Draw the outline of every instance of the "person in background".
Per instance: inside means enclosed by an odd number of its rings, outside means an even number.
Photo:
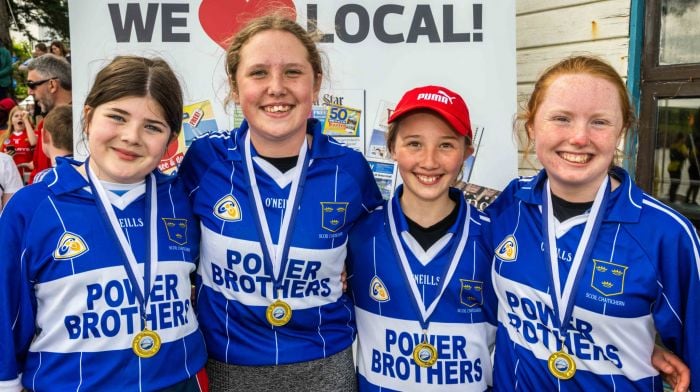
[[[459,94],[441,86],[424,86],[409,90],[402,97],[388,121],[387,147],[397,166],[403,182],[396,190],[392,199],[359,221],[351,232],[348,248],[348,283],[352,291],[356,312],[358,336],[357,366],[360,391],[485,391],[492,383],[492,368],[490,352],[495,339],[496,323],[496,298],[491,287],[490,270],[492,254],[481,237],[488,218],[466,202],[461,191],[454,187],[466,158],[473,153],[471,123],[467,106]]]
[[[673,141],[669,148],[669,162],[667,169],[670,178],[669,195],[669,201],[672,203],[676,201],[677,191],[680,185],[681,179],[681,172],[685,162],[689,155],[689,150],[687,145],[686,134],[682,132],[678,132],[675,136]]]
[[[36,105],[40,107],[43,114],[46,115],[57,105],[71,104],[71,92],[72,87],[71,80],[71,71],[70,64],[63,58],[51,54],[47,54],[40,57],[31,62],[28,68],[27,85],[29,94],[33,96]],[[42,132],[43,120],[36,127],[38,138],[37,146],[34,151],[33,162],[33,169],[29,177],[29,183],[32,183],[35,175],[39,172],[47,168],[51,167],[51,161],[46,155],[43,150]]]
[[[11,197],[20,189],[22,188],[23,184],[20,174],[12,158],[8,154],[0,152],[0,213]]]
[[[18,68],[20,71],[27,72],[29,64],[35,59],[44,55],[48,53],[48,49],[46,45],[40,42],[35,45],[33,50],[32,57],[23,62]]]
[[[698,191],[700,188],[700,154],[697,152],[700,147],[700,109],[697,109],[693,117],[693,126],[689,139],[689,154],[688,158],[689,164],[688,168],[689,184],[686,195],[685,202],[688,204],[697,205],[697,199]]]
[[[52,41],[49,48],[51,53],[51,54],[65,58],[70,64],[70,55],[63,42],[57,40],[53,40],[55,41]]]
[[[0,217],[0,246],[3,250],[0,267],[0,383],[5,391],[86,390],[184,392],[207,391],[196,376],[205,365],[207,353],[191,300],[190,274],[194,272],[199,254],[199,228],[178,178],[160,173],[157,166],[168,144],[180,131],[183,103],[180,85],[171,68],[163,60],[120,55],[99,71],[85,101],[83,129],[90,153],[84,163],[66,159],[59,159],[54,182],[44,181],[25,187],[14,195]]]
[[[46,154],[52,161],[52,166],[55,167],[58,159],[63,158],[73,158],[73,134],[72,109],[71,105],[58,105],[44,118],[44,126],[42,132],[43,147]],[[52,171],[50,167],[35,176],[34,182],[42,181],[45,175]]]
[[[33,129],[28,113],[19,106],[15,106],[10,112],[8,123],[7,137],[4,141],[1,150],[9,155],[11,155],[25,183],[32,169],[32,160],[33,154],[37,141],[37,136]]]
[[[8,135],[9,121],[10,115],[9,117],[10,112],[17,104],[13,98],[6,98],[0,99],[0,149]]]
[[[12,72],[13,72],[13,64],[12,55],[9,49],[10,47],[9,43],[0,42],[0,99],[14,96]]]
[[[267,391],[271,390],[352,391],[356,389],[355,369],[352,356],[352,344],[355,334],[352,302],[342,289],[341,274],[344,268],[348,232],[359,218],[381,203],[382,198],[368,164],[360,153],[345,147],[322,133],[322,123],[309,117],[313,103],[318,97],[324,70],[314,37],[286,15],[279,13],[252,19],[233,39],[226,53],[226,67],[231,89],[231,99],[242,109],[245,119],[239,128],[198,138],[192,143],[179,169],[202,227],[202,256],[198,270],[196,295],[198,315],[209,353],[207,368],[213,391]]]
[[[623,169],[615,165],[616,147],[636,118],[624,83],[611,65],[594,57],[578,56],[562,60],[545,71],[536,83],[525,110],[519,117],[524,123],[528,138],[544,168],[534,177],[513,180],[487,210],[491,223],[487,238],[495,256],[492,273],[494,289],[498,297],[498,325],[494,364],[494,389],[498,391],[526,390],[545,391],[663,390],[663,383],[651,360],[657,334],[665,345],[688,365],[692,376],[700,375],[700,300],[700,256],[698,236],[691,223],[679,213],[643,192]]]

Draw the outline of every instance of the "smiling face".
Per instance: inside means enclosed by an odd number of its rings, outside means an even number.
[[[320,76],[315,73],[308,59],[308,52],[299,39],[289,32],[278,30],[265,30],[251,37],[241,48],[240,60],[235,76],[235,88],[232,94],[234,101],[241,106],[243,113],[249,124],[252,143],[260,154],[272,157],[292,156],[297,154],[306,134],[306,122],[309,117],[313,102],[317,97],[320,87]]]
[[[107,102],[95,108],[86,106],[84,116],[87,122],[86,131],[90,153],[90,168],[100,180],[117,183],[136,183],[143,180],[145,176],[157,167],[173,134],[166,120],[161,107],[150,96],[144,97],[127,97]]]
[[[619,92],[614,84],[602,78],[583,73],[557,75],[548,87],[528,129],[529,137],[535,141],[536,155],[547,172],[552,192],[558,196],[572,202],[592,201],[611,164],[623,130],[623,113],[620,103]]]
[[[435,114],[420,111],[408,114],[401,118],[395,140],[392,146],[392,157],[397,163],[404,187],[401,199],[403,205],[415,208],[433,206],[448,205],[449,196],[448,191],[450,186],[455,182],[464,161],[472,153],[472,148],[465,145],[465,137],[457,134],[442,118]]]

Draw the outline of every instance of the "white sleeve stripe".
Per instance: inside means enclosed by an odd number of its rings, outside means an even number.
[[[700,256],[697,245],[698,241],[697,234],[693,227],[693,231],[689,228],[687,224],[676,214],[670,211],[668,208],[664,207],[645,199],[643,202],[644,204],[663,212],[677,221],[684,230],[690,239],[693,246],[693,250],[694,258],[698,276],[700,276]],[[692,234],[695,232],[695,235]]]
[[[667,297],[665,293],[663,284],[657,280],[657,284],[661,287],[662,291],[662,295],[664,299],[665,303],[666,302],[676,318],[681,325],[683,325],[683,322],[670,302]]]
[[[643,208],[642,207],[636,203],[634,201],[632,197],[631,190],[632,192],[632,182],[630,181],[628,185],[628,199],[632,205],[633,205],[639,209]]]
[[[191,379],[192,375],[187,365],[187,356],[188,358],[187,349],[187,345],[185,339],[185,337],[182,337],[181,340],[184,352],[184,356],[185,362],[184,360],[185,370],[189,379],[190,377]]]
[[[39,363],[34,374],[32,378],[32,389],[35,390],[36,390],[36,378],[38,373],[41,368],[42,358],[42,352],[38,352],[39,356]]]
[[[326,343],[321,332],[322,317],[321,308],[322,307],[318,307],[318,311],[319,321],[317,328],[317,332],[323,343],[323,358],[326,358]]]

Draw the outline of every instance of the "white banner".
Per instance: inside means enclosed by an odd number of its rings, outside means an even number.
[[[351,108],[351,123],[329,124],[337,132],[358,130],[363,142],[348,141],[350,145],[372,155],[368,148],[374,129],[381,126],[382,111],[399,101],[403,92],[413,87],[430,84],[443,85],[461,94],[469,106],[473,127],[483,132],[470,182],[501,190],[517,173],[517,151],[512,134],[512,120],[516,110],[515,0],[484,1],[480,0],[409,0],[395,1],[357,0],[352,3],[338,1],[274,0],[160,0],[140,1],[69,0],[72,59],[74,115],[78,118],[87,92],[97,71],[116,55],[133,54],[162,57],[174,67],[182,82],[186,105],[207,106],[212,114],[199,110],[190,127],[184,126],[187,143],[197,134],[202,114],[220,129],[230,129],[239,123],[234,108],[224,106],[229,89],[225,72],[225,45],[217,43],[237,30],[249,18],[274,5],[284,4],[296,9],[297,21],[304,26],[316,26],[324,35],[320,47],[327,57],[329,65],[318,104]],[[76,156],[85,155],[85,149],[76,136]]]

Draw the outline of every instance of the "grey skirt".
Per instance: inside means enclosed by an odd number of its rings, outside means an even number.
[[[293,364],[274,366],[245,366],[231,365],[211,359],[207,363],[206,367],[212,392],[294,392],[298,391],[319,392],[352,392],[357,391],[357,383],[352,353],[352,346],[327,358]]]

